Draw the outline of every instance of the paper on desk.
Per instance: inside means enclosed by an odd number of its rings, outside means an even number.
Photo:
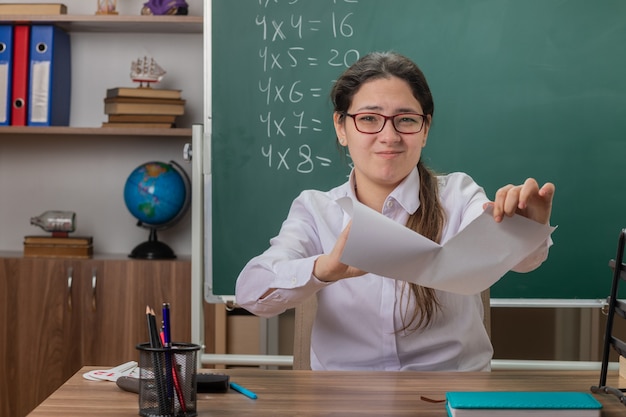
[[[351,230],[340,261],[368,272],[441,290],[463,294],[475,294],[488,288],[496,282],[507,272],[538,248],[556,228],[535,222],[522,216],[505,217],[501,223],[494,222],[490,207],[459,233],[442,246],[432,241],[360,203],[346,197],[336,200],[352,218]]]

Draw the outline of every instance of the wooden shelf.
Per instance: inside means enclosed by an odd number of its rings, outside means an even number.
[[[66,259],[78,261],[101,260],[117,260],[133,262],[134,261],[141,261],[152,262],[156,260],[151,260],[134,258],[130,258],[127,253],[94,253],[92,257],[87,259],[69,258],[43,258],[45,259]],[[36,257],[25,258],[23,254],[23,250],[0,250],[0,259],[8,258],[29,259],[43,259]],[[177,258],[171,259],[162,259],[157,261],[181,261],[190,262],[191,260],[190,255],[177,255]]]
[[[0,24],[23,23],[49,23],[54,24],[70,32],[94,32],[127,33],[203,33],[203,18],[199,16],[182,16],[124,15],[13,15],[8,20],[6,15],[0,19]]]
[[[58,127],[54,126],[48,127],[26,127],[4,126],[0,128],[0,136],[6,135],[35,136],[43,135],[52,136],[131,136],[188,137],[192,137],[192,128],[122,128],[82,127]]]

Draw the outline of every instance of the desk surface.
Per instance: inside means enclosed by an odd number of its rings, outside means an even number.
[[[433,403],[422,400],[422,396],[436,400],[443,400],[446,391],[481,390],[579,391],[590,392],[589,387],[598,383],[599,371],[501,371],[470,373],[424,372],[341,372],[241,369],[230,369],[223,371],[231,375],[231,381],[236,382],[258,394],[258,400],[253,400],[231,390],[222,394],[198,394],[198,416],[307,416],[329,415],[414,416],[446,416],[444,403]],[[94,367],[84,367],[32,412],[31,416],[123,416],[134,417],[138,415],[138,399],[136,394],[122,391],[113,382],[98,382],[85,380],[81,375]],[[602,416],[624,416],[626,409],[614,396],[602,394],[594,396],[603,404]],[[617,372],[610,373],[609,384],[617,385]]]

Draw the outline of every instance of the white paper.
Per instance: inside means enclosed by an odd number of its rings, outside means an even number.
[[[488,288],[535,250],[545,241],[555,228],[548,225],[541,224],[521,216],[505,217],[501,223],[495,223],[490,207],[458,234],[444,244],[440,245],[362,204],[346,197],[336,200],[352,218],[351,230],[340,261],[368,272],[441,290],[462,294],[476,294]]]

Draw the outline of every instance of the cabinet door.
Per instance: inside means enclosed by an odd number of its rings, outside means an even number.
[[[97,274],[97,282],[95,290],[95,312],[89,320],[84,321],[83,335],[85,364],[115,366],[131,360],[138,360],[137,344],[148,341],[146,314],[146,306],[153,308],[157,316],[157,322],[161,323],[161,306],[165,301],[171,304],[172,337],[174,341],[189,342],[191,334],[190,290],[191,280],[191,263],[185,260],[108,260],[103,264],[103,270]]]
[[[70,261],[64,260],[36,258],[8,259],[13,278],[8,296],[8,304],[12,313],[6,316],[9,336],[6,340],[7,358],[10,368],[8,379],[15,388],[10,399],[12,405],[11,415],[25,415],[54,391],[82,366],[80,338],[80,324],[76,317],[74,301],[76,297],[74,283],[77,265]]]
[[[12,351],[11,346],[11,341],[13,338],[10,332],[10,323],[16,319],[15,309],[15,304],[12,300],[14,291],[13,288],[17,279],[13,270],[17,262],[8,262],[11,260],[4,258],[0,258],[0,313],[3,317],[0,321],[0,375],[4,375],[0,380],[0,416],[11,416],[10,400],[12,393],[12,381],[15,376],[14,367],[10,364]]]

